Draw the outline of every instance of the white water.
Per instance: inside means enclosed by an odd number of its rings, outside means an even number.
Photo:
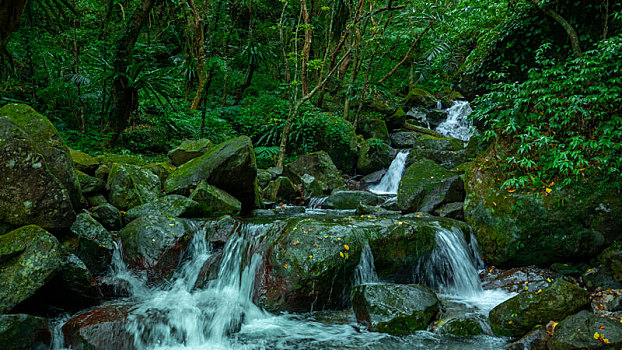
[[[373,255],[370,247],[367,243],[362,251],[361,256],[359,263],[356,268],[355,273],[355,285],[361,284],[376,283],[380,281],[376,273],[374,264]]]
[[[385,174],[382,178],[379,184],[370,187],[369,190],[374,193],[379,194],[391,194],[396,195],[399,187],[399,184],[403,174],[405,168],[406,160],[410,151],[400,151],[392,162],[390,166]]]
[[[309,203],[307,204],[307,208],[310,209],[316,209],[320,207],[325,202],[328,197],[327,196],[324,196],[320,197],[312,197],[309,199]]]
[[[474,133],[472,122],[467,118],[473,111],[470,105],[467,101],[454,101],[452,106],[447,111],[447,119],[436,128],[436,131],[447,137],[451,137],[460,139],[464,141],[468,141]]]

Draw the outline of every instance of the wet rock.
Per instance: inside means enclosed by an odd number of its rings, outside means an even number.
[[[25,314],[11,314],[9,315],[0,315],[0,344],[2,344],[2,349],[9,350],[41,350],[48,349],[51,341],[51,334],[49,330],[48,323],[45,318],[33,316]]]
[[[150,171],[159,178],[160,184],[160,188],[163,192],[165,185],[165,183],[168,177],[175,167],[167,162],[162,162],[158,163],[152,163],[144,166],[144,168]]]
[[[89,196],[86,198],[89,206],[94,207],[98,206],[102,204],[108,203],[106,197],[100,194],[96,194]]]
[[[547,324],[551,320],[558,321],[590,305],[590,294],[586,291],[571,283],[561,280],[556,280],[548,287],[539,291],[525,292],[513,297],[497,306],[490,312],[489,319],[493,332],[498,336],[521,337],[537,325]]]
[[[265,200],[273,202],[286,203],[294,203],[299,195],[296,187],[288,177],[281,176],[271,182],[264,190],[263,194]]]
[[[622,348],[622,323],[613,319],[601,317],[586,311],[582,311],[574,315],[570,316],[563,320],[556,326],[555,331],[548,344],[548,350],[603,349],[618,349]]]
[[[69,227],[75,218],[76,213],[81,207],[82,196],[69,151],[57,131],[49,120],[26,105],[8,104],[0,109],[0,191],[0,226],[17,227],[30,224],[36,224],[46,229],[57,230]]]
[[[358,285],[353,288],[351,301],[358,323],[372,331],[386,333],[399,336],[413,333],[418,330],[425,330],[437,314],[439,310],[439,302],[435,293],[427,287],[420,285],[368,284],[370,285]]]
[[[132,221],[118,233],[123,245],[123,259],[130,269],[146,273],[148,281],[157,281],[168,278],[178,265],[181,256],[193,234],[193,229],[189,222],[183,219],[160,216],[144,216]]]
[[[405,103],[409,108],[416,107],[421,107],[426,108],[430,107],[435,106],[437,101],[436,97],[427,91],[422,89],[416,88],[415,89],[411,89],[405,99]]]
[[[410,131],[401,131],[399,132],[395,132],[390,135],[391,146],[395,148],[402,149],[409,149],[413,147],[415,143],[415,141],[419,135],[418,133]]]
[[[232,217],[227,215],[219,219],[206,221],[204,225],[207,237],[207,241],[212,244],[219,246],[223,246],[229,238],[235,231],[239,225],[238,221]]]
[[[218,278],[220,267],[222,263],[223,257],[222,250],[214,253],[206,260],[198,274],[197,279],[195,283],[194,288],[203,289],[207,287],[209,282]]]
[[[446,203],[441,207],[434,211],[434,214],[441,217],[446,217],[454,219],[464,221],[464,213],[463,209],[464,203],[462,202],[455,202],[453,203]]]
[[[533,266],[504,270],[499,270],[495,268],[489,268],[482,277],[484,288],[490,290],[499,289],[503,289],[510,292],[519,293],[526,291],[536,291],[548,287],[553,281],[564,277],[559,274],[549,270],[538,268]]]
[[[369,205],[376,205],[382,203],[383,199],[377,195],[370,192],[362,191],[334,191],[322,204],[322,208],[343,210],[348,209],[356,209],[360,204]]]
[[[114,164],[111,169],[106,186],[109,190],[109,197],[110,203],[120,210],[125,210],[147,203],[154,201],[159,195],[159,178],[150,171],[134,165],[128,164]]]
[[[389,115],[385,116],[385,120],[388,130],[393,130],[401,128],[404,124],[406,120],[406,114],[402,108],[398,107],[394,112]]]
[[[389,215],[397,215],[401,214],[401,211],[388,210],[380,206],[375,206],[367,205],[360,203],[357,206],[355,214],[356,213],[357,216],[362,215],[388,216]]]
[[[63,325],[62,329],[65,345],[77,350],[129,350],[134,349],[134,336],[126,330],[127,320],[130,313],[130,305],[110,305],[90,310],[72,318]]]
[[[121,229],[122,225],[122,216],[119,210],[111,204],[105,202],[94,207],[91,211],[91,216],[99,222],[108,230],[113,231],[117,231]]]
[[[141,216],[158,215],[169,217],[200,217],[207,213],[203,210],[202,205],[198,202],[180,195],[168,195],[156,199],[153,201],[130,209],[126,212],[125,217],[126,221],[130,222]]]
[[[258,169],[257,176],[258,183],[261,188],[265,188],[273,179],[273,175],[267,171],[266,170]]]
[[[168,156],[174,166],[179,166],[185,163],[206,153],[214,145],[211,141],[207,139],[201,139],[197,140],[185,140],[178,146],[172,150],[168,152]]]
[[[65,247],[76,254],[80,260],[84,262],[90,271],[96,275],[106,273],[109,267],[114,249],[114,244],[110,233],[98,222],[88,214],[82,213],[77,216],[76,220],[69,229],[74,237],[65,242]]]
[[[301,183],[298,187],[302,186],[303,194],[304,198],[320,197],[324,195],[324,189],[323,191],[324,184],[317,179],[313,176],[308,174],[303,174],[300,179]]]
[[[184,195],[188,195],[199,183],[203,181],[222,190],[238,199],[241,203],[243,212],[249,212],[255,207],[258,196],[256,187],[257,167],[253,148],[250,138],[243,136],[212,147],[206,154],[193,159],[179,167],[170,175],[166,182],[165,188],[166,192]]]
[[[366,139],[373,138],[381,140],[388,143],[389,139],[388,129],[385,122],[382,118],[369,115],[362,115],[357,125],[357,134],[363,135]]]
[[[381,140],[372,138],[365,141],[361,148],[357,164],[357,168],[360,174],[366,175],[385,168],[388,168],[392,161],[394,153],[394,150]]]
[[[554,271],[560,274],[568,276],[579,276],[589,269],[588,265],[580,263],[555,263],[550,266],[550,270]]]
[[[75,169],[90,175],[93,175],[95,171],[99,167],[100,163],[95,158],[90,155],[83,152],[77,150],[69,149],[70,156],[73,162]]]
[[[622,282],[616,280],[611,273],[607,271],[601,266],[589,269],[581,276],[581,280],[583,281],[587,288],[591,290],[595,290],[599,288],[606,289],[622,289]]]
[[[466,337],[475,336],[486,334],[485,326],[487,321],[477,314],[470,314],[468,315],[463,315],[456,317],[443,318],[437,328],[437,332],[445,335],[450,334],[456,336]]]
[[[427,122],[429,123],[430,127],[434,129],[438,127],[440,124],[446,120],[448,115],[446,111],[437,109],[433,109],[433,110],[428,111],[426,115]]]
[[[64,263],[64,257],[62,247],[56,238],[42,228],[33,225],[23,227],[0,236],[0,314],[9,312],[17,305],[30,297],[56,275]]]
[[[105,188],[105,182],[98,178],[90,176],[78,170],[77,169],[76,174],[77,178],[80,184],[81,189],[83,194],[87,195],[100,192]]]
[[[408,167],[415,162],[422,159],[429,159],[441,165],[446,169],[451,169],[461,164],[466,162],[469,158],[464,150],[464,142],[461,140],[453,138],[441,137],[437,137],[429,135],[422,135],[417,138],[407,159],[406,163]]]
[[[332,161],[329,155],[325,151],[321,151],[301,156],[295,161],[286,165],[283,170],[283,174],[291,179],[293,183],[297,185],[303,183],[303,176],[307,174],[313,177],[318,184],[323,194],[330,194],[333,190],[345,188],[345,184],[339,171]],[[320,194],[312,193],[315,195],[322,195]]]
[[[194,190],[190,196],[190,199],[199,203],[202,216],[209,217],[215,217],[227,214],[232,215],[239,215],[242,209],[243,204],[237,199],[228,193],[214,186],[209,185],[205,182],[201,182]]]
[[[544,326],[540,326],[535,328],[524,336],[518,340],[509,345],[505,350],[523,350],[527,349],[532,350],[547,350],[547,344],[550,338],[550,336]]]
[[[415,211],[432,212],[444,203],[459,202],[463,200],[464,196],[464,185],[461,179],[431,160],[424,159],[413,164],[406,170],[400,182],[397,200],[398,206],[401,210],[411,212]]]
[[[382,179],[382,178],[386,173],[386,169],[381,169],[365,176],[360,180],[360,185],[363,186],[368,186],[379,183]]]

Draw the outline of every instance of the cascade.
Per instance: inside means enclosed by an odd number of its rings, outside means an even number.
[[[404,171],[407,158],[410,151],[400,151],[392,162],[390,166],[385,174],[382,178],[379,184],[370,187],[369,190],[374,193],[379,194],[391,194],[396,195],[398,190],[400,181],[402,177]]]
[[[355,285],[361,284],[372,283],[376,283],[380,281],[376,273],[374,264],[373,255],[369,244],[366,244],[362,251],[361,256],[359,263],[356,268],[355,273]]]
[[[467,142],[474,133],[472,129],[472,122],[467,118],[473,111],[470,105],[467,101],[454,101],[452,106],[447,111],[447,119],[436,128],[436,131],[447,137],[451,137],[460,139]]]

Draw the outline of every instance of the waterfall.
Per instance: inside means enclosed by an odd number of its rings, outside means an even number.
[[[392,162],[386,173],[382,178],[379,184],[370,187],[369,190],[374,193],[379,194],[391,194],[396,195],[398,190],[400,181],[402,177],[404,171],[407,158],[410,151],[400,151]]]
[[[454,101],[452,106],[447,111],[447,119],[436,128],[436,131],[447,137],[451,137],[460,139],[467,142],[474,133],[472,130],[472,122],[467,118],[473,111],[468,102],[466,101]]]
[[[373,255],[369,244],[366,244],[362,251],[361,256],[359,263],[356,268],[355,273],[355,285],[361,284],[374,283],[380,282],[376,273],[374,264]]]
[[[315,197],[311,197],[307,206],[307,209],[316,209],[320,207],[325,202],[328,197],[326,196],[317,196]]]

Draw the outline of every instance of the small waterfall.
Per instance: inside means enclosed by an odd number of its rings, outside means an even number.
[[[367,243],[362,251],[361,256],[359,263],[356,268],[355,273],[355,285],[361,284],[376,283],[380,281],[376,273],[374,264],[373,255],[370,247]]]
[[[325,202],[328,197],[327,196],[323,196],[321,197],[311,197],[307,206],[308,209],[316,209],[318,208]]]
[[[467,101],[454,101],[452,106],[447,111],[447,120],[443,122],[437,127],[436,131],[447,137],[451,137],[460,139],[467,142],[474,133],[472,129],[472,122],[467,118],[473,111],[470,105]]]
[[[420,261],[416,269],[415,274],[416,279],[431,287],[444,293],[459,295],[472,295],[479,294],[483,292],[477,269],[478,265],[483,263],[479,257],[473,256],[472,249],[465,240],[463,232],[459,228],[448,229],[439,227],[436,236],[436,247],[430,255]]]
[[[443,109],[442,101],[438,100],[436,105],[436,109],[441,110]]]
[[[379,184],[370,187],[369,190],[374,193],[379,194],[391,194],[396,195],[398,190],[400,181],[402,177],[404,171],[407,158],[410,151],[400,151],[392,162],[386,173],[382,178]]]

